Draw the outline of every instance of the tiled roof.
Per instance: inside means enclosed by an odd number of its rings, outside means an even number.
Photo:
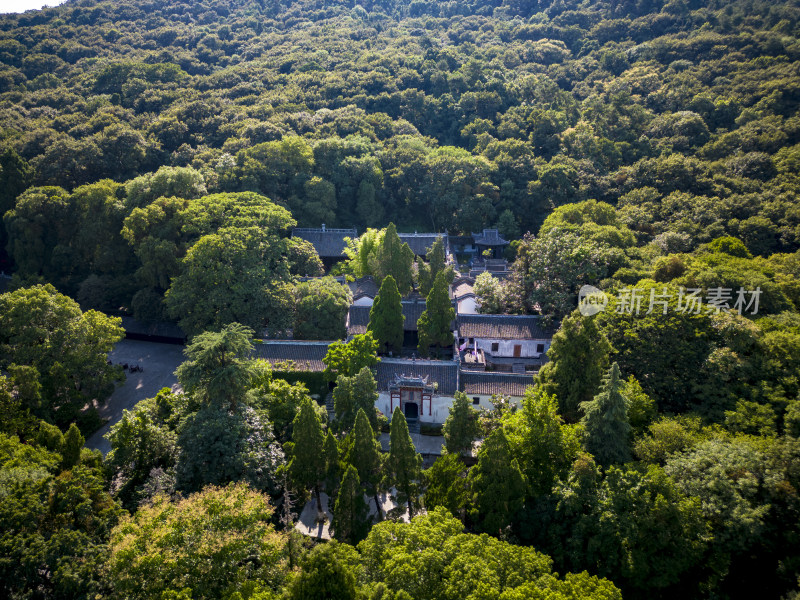
[[[350,288],[354,298],[361,296],[365,296],[375,298],[379,290],[379,288],[372,276],[366,276],[357,279],[347,284]]]
[[[521,340],[540,339],[551,339],[556,330],[551,327],[545,327],[540,316],[532,315],[504,315],[482,314],[458,314],[457,319],[459,337],[466,338],[517,339]]]
[[[468,294],[474,294],[474,279],[467,277],[458,277],[451,285],[451,298],[458,299]]]
[[[294,370],[320,372],[324,370],[325,366],[322,360],[327,353],[331,341],[303,341],[281,340],[269,340],[255,344],[254,357],[267,360],[270,364],[291,363]]]
[[[399,233],[398,235],[401,241],[408,244],[411,250],[418,256],[425,256],[435,241],[440,237],[444,239],[446,255],[449,248],[447,235],[440,233]]]
[[[365,333],[369,322],[371,306],[361,306],[351,305],[349,309],[348,318],[348,335],[356,335]],[[417,331],[417,321],[426,308],[426,304],[424,300],[408,300],[401,301],[403,315],[405,317],[403,326],[405,331]]]
[[[176,324],[166,322],[152,323],[145,323],[132,317],[122,317],[122,326],[126,333],[135,336],[141,336],[165,338],[180,340],[185,340],[187,337],[183,330]]]
[[[330,229],[324,228],[294,228],[292,231],[292,238],[297,238],[309,241],[313,245],[320,257],[336,258],[344,256],[343,251],[346,246],[344,239],[346,237],[354,238],[358,236],[355,228],[351,229]]]
[[[443,395],[452,395],[458,388],[458,364],[454,361],[420,360],[389,358],[382,358],[377,367],[376,378],[379,390],[386,391],[389,385],[397,376],[416,377],[428,377],[428,382],[437,384],[437,393]]]
[[[486,395],[503,394],[511,396],[522,396],[528,386],[534,385],[533,375],[472,371],[462,371],[460,378],[461,390],[468,395]]]
[[[488,246],[501,246],[510,244],[507,240],[501,238],[497,229],[484,229],[482,233],[472,233],[475,245]]]

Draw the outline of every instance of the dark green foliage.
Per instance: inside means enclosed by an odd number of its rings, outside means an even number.
[[[341,468],[339,458],[339,451],[337,441],[331,430],[329,429],[325,438],[323,446],[323,455],[325,467],[324,482],[326,492],[330,498],[334,497],[336,488],[339,483],[341,474]]]
[[[565,318],[554,336],[547,353],[549,361],[541,370],[538,376],[538,381],[546,392],[558,398],[559,410],[563,417],[570,422],[576,422],[580,419],[579,407],[580,403],[590,400],[595,394],[600,384],[602,376],[608,367],[609,355],[612,349],[604,334],[598,330],[596,319],[592,317],[585,317],[576,311]]]
[[[404,316],[402,312],[401,296],[394,278],[388,274],[383,280],[378,294],[370,311],[370,319],[367,332],[372,334],[378,343],[381,350],[399,352],[403,342],[403,330]]]
[[[402,411],[397,406],[392,416],[390,427],[390,450],[385,465],[384,487],[393,487],[397,490],[396,500],[401,506],[405,503],[409,516],[413,516],[418,506],[419,490],[422,477],[421,466],[422,458],[417,452],[409,433],[407,423]]]
[[[419,332],[419,350],[422,356],[428,356],[431,346],[436,346],[437,352],[442,348],[446,348],[454,343],[452,325],[456,313],[448,294],[448,287],[449,283],[444,272],[440,272],[436,277],[431,290],[426,299],[426,309],[420,316],[417,324]]]
[[[333,518],[331,527],[337,540],[355,545],[365,537],[369,529],[368,508],[364,498],[364,492],[356,468],[352,465],[348,465],[341,480],[333,509]]]
[[[452,515],[463,519],[463,513],[469,498],[466,475],[466,467],[457,454],[445,454],[436,459],[433,465],[424,472],[426,490],[424,497],[424,503],[427,510],[431,511],[440,505],[446,508]]]
[[[478,420],[478,413],[472,408],[470,399],[462,392],[456,392],[454,400],[443,428],[446,452],[458,455],[463,454],[471,455],[473,441],[479,437],[481,432]]]
[[[629,438],[631,428],[628,417],[628,403],[622,393],[624,384],[620,379],[619,367],[615,361],[611,366],[599,392],[593,400],[581,403],[580,408],[585,413],[581,422],[586,432],[586,449],[593,454],[599,464],[605,467],[611,464],[625,462],[630,459]]]
[[[375,438],[375,431],[371,425],[363,409],[359,409],[355,421],[355,427],[353,433],[353,443],[346,458],[346,462],[355,468],[359,479],[367,494],[373,496],[380,516],[380,505],[378,499],[378,492],[380,488],[382,472],[383,458],[380,444]]]
[[[62,457],[62,469],[70,469],[77,465],[80,460],[81,450],[84,444],[85,440],[77,426],[73,422],[63,437],[63,442],[61,451]]]
[[[500,534],[511,525],[522,507],[526,484],[516,459],[511,454],[508,442],[502,429],[497,429],[485,439],[478,454],[478,463],[469,473],[470,502],[469,515],[478,530],[493,534]]]
[[[296,487],[303,491],[313,487],[316,495],[318,508],[321,512],[320,485],[326,474],[326,466],[323,459],[324,439],[322,425],[310,399],[306,399],[300,406],[300,410],[294,420],[292,438],[293,444],[292,455],[288,467],[289,476]]]
[[[295,310],[294,335],[295,339],[318,340],[330,340],[341,339],[346,336],[345,322],[349,305],[351,301],[351,294],[348,288],[338,283],[331,277],[301,282],[295,289]]]
[[[356,592],[356,581],[354,575],[341,563],[337,557],[335,542],[318,546],[312,550],[304,560],[302,566],[302,572],[292,583],[289,588],[288,598],[295,600],[329,599],[334,600],[353,600],[357,597]]]
[[[339,376],[333,392],[334,406],[336,419],[335,426],[340,431],[347,432],[351,430],[356,420],[356,415],[362,410],[373,430],[377,432],[378,428],[378,422],[375,404],[378,398],[377,385],[372,372],[368,367],[363,367],[354,377]]]

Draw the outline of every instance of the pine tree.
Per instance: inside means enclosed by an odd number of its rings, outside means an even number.
[[[574,423],[580,420],[579,403],[591,400],[601,382],[604,371],[608,368],[611,345],[597,326],[595,317],[584,317],[576,311],[565,318],[560,328],[554,336],[547,354],[550,360],[541,370],[537,379],[547,393],[556,396],[559,402],[559,410],[567,422]]]
[[[501,427],[493,432],[485,439],[478,456],[478,463],[469,473],[469,481],[471,496],[470,516],[479,530],[495,535],[510,526],[517,512],[521,509],[526,488],[525,480],[516,461],[511,453],[508,441]]]
[[[582,420],[586,433],[586,447],[600,465],[606,467],[614,463],[630,461],[629,436],[631,427],[628,418],[626,401],[622,393],[624,384],[620,379],[619,365],[615,362],[611,367],[599,393],[593,400],[581,403],[580,407],[585,415]]]
[[[392,416],[390,428],[390,450],[385,469],[385,487],[395,487],[397,491],[396,499],[397,503],[406,503],[410,517],[414,515],[414,505],[417,501],[419,494],[419,482],[421,478],[421,468],[422,458],[417,452],[410,435],[405,417],[398,406]]]
[[[384,351],[391,350],[397,352],[401,351],[403,340],[403,328],[404,316],[402,312],[401,296],[394,278],[390,275],[384,278],[377,296],[370,311],[370,318],[368,330],[379,343],[379,347]]]
[[[481,431],[477,411],[473,409],[467,396],[462,392],[456,392],[454,402],[450,409],[449,415],[443,426],[443,434],[445,438],[445,446],[448,453],[469,455],[472,448],[473,441],[479,437]]]
[[[325,438],[323,446],[323,455],[325,468],[324,473],[324,484],[326,492],[331,499],[334,495],[334,491],[341,475],[340,471],[338,446],[337,441],[331,430],[329,429]]]
[[[334,513],[331,527],[337,540],[355,545],[366,537],[369,530],[368,507],[364,500],[363,489],[356,468],[352,465],[348,465],[341,482],[334,507]]]
[[[414,254],[407,244],[402,242],[399,237],[394,223],[389,223],[384,232],[376,251],[377,266],[376,271],[379,281],[391,275],[395,281],[400,294],[404,295],[411,291],[413,284],[413,270]]]
[[[354,440],[346,461],[356,468],[361,482],[367,494],[373,496],[379,516],[382,519],[382,514],[378,494],[381,477],[382,460],[380,443],[375,439],[375,433],[363,409],[359,409],[355,421]]]
[[[80,461],[81,450],[85,442],[84,438],[77,426],[73,422],[70,426],[63,438],[62,455],[62,465],[64,469],[70,469]]]
[[[325,474],[323,457],[324,437],[321,423],[319,417],[312,404],[310,399],[306,398],[303,402],[298,413],[293,422],[293,457],[288,466],[290,477],[296,486],[306,489],[313,487],[317,500],[318,513],[322,513],[322,508],[320,496],[320,483]]]
[[[452,329],[452,323],[455,317],[455,312],[448,294],[448,285],[445,273],[441,271],[436,277],[433,287],[427,297],[426,302],[426,309],[418,319],[419,342],[418,349],[423,356],[427,356],[431,345],[435,345],[439,348],[451,346],[454,340]]]
[[[374,403],[378,400],[377,384],[371,370],[366,367],[353,377],[340,376],[337,380],[337,385],[333,392],[334,406],[337,430],[343,432],[350,431],[355,421],[355,416],[360,409],[364,411],[373,429],[377,432],[378,426],[378,420]]]

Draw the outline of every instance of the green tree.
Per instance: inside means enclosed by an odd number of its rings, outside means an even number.
[[[7,147],[0,154],[0,191],[0,217],[14,207],[17,197],[31,185],[33,178],[33,169],[13,148]],[[0,249],[4,249],[8,240],[5,228],[0,228]]]
[[[287,597],[293,600],[327,599],[334,600],[353,600],[357,598],[355,577],[337,557],[336,541],[315,547],[305,558],[300,574],[293,580],[288,589]]]
[[[42,403],[33,409],[34,415],[63,425],[74,420],[86,404],[95,401],[102,403],[113,390],[113,384],[121,379],[120,368],[107,364],[107,354],[124,335],[119,319],[91,310],[83,312],[73,300],[57,292],[50,284],[43,286],[39,285],[0,295],[0,366],[5,369],[13,365],[32,367],[38,375],[38,384],[31,382],[35,387],[40,383]]]
[[[598,394],[593,400],[581,403],[580,407],[584,414],[582,421],[586,432],[586,447],[595,457],[599,464],[605,466],[630,460],[629,440],[631,427],[628,418],[628,404],[622,393],[624,383],[620,381],[619,365],[615,362],[611,367]]]
[[[221,488],[211,486],[184,499],[173,502],[162,496],[143,506],[132,517],[125,517],[112,534],[111,555],[108,564],[108,581],[112,585],[114,598],[159,599],[169,597],[183,597],[176,594],[188,588],[189,597],[209,599],[227,597],[235,591],[249,588],[253,592],[273,593],[279,589],[286,575],[285,554],[285,536],[276,532],[271,522],[273,510],[265,496],[242,483]]]
[[[325,468],[324,485],[329,498],[335,497],[334,493],[341,477],[341,470],[339,458],[339,450],[336,438],[329,427],[323,446],[323,452]]]
[[[334,512],[331,526],[337,540],[355,545],[365,537],[369,529],[368,507],[364,499],[364,491],[356,469],[353,465],[348,465],[342,478],[334,506]]]
[[[453,271],[447,267],[443,236],[437,238],[426,255],[428,262],[426,263],[419,258],[417,259],[418,271],[419,290],[422,295],[427,297],[430,292],[439,273],[444,272],[448,284],[453,280]]]
[[[473,289],[476,296],[477,301],[480,305],[479,311],[484,314],[502,314],[506,312],[508,301],[508,292],[506,284],[487,271],[481,273],[476,277]]]
[[[255,373],[254,368],[254,361],[251,357],[253,349],[252,337],[253,331],[246,326],[236,323],[231,323],[222,328],[221,332],[206,332],[196,336],[184,351],[188,359],[177,368],[176,375],[184,391],[203,402],[235,411],[244,399],[246,392],[252,385]]]
[[[341,375],[348,377],[353,377],[366,367],[370,368],[376,365],[379,360],[376,353],[380,344],[373,337],[371,332],[367,331],[366,333],[353,336],[348,342],[336,341],[329,345],[326,355],[322,360],[325,365],[324,376],[330,381],[334,381]]]
[[[337,384],[333,391],[334,407],[336,419],[336,426],[339,431],[347,432],[351,430],[356,420],[356,416],[359,411],[363,410],[373,430],[378,432],[378,422],[375,404],[378,399],[377,384],[370,368],[364,367],[353,377],[338,376]]]
[[[62,469],[71,469],[79,463],[81,455],[81,450],[85,444],[85,439],[76,425],[72,423],[63,438],[63,445],[61,450],[62,456]]]
[[[379,346],[384,351],[390,351],[399,352],[402,347],[404,331],[403,327],[404,317],[402,310],[401,297],[394,279],[392,275],[387,275],[383,280],[379,291],[370,311],[370,318],[367,332],[373,335]]]
[[[581,402],[589,401],[595,394],[609,365],[609,358],[612,348],[605,336],[598,328],[596,320],[592,317],[585,317],[574,311],[564,319],[559,329],[554,336],[547,353],[549,360],[542,368],[537,378],[539,383],[547,393],[557,397],[561,413],[568,422],[575,422],[580,418],[579,407]]]
[[[657,411],[654,400],[644,392],[640,384],[632,374],[624,383],[621,392],[627,403],[628,411],[628,418],[631,428],[632,434],[642,434],[647,428],[655,419],[657,415]]]
[[[449,413],[443,427],[443,435],[445,439],[445,447],[448,453],[459,455],[463,454],[471,455],[473,442],[480,436],[481,431],[477,411],[472,408],[470,400],[464,392],[455,392],[454,401],[450,408]]]
[[[296,287],[294,293],[295,302],[294,335],[295,339],[322,340],[343,339],[346,335],[345,323],[348,309],[352,299],[352,295],[347,287],[338,283],[331,276],[299,283]]]
[[[452,324],[455,317],[455,310],[449,297],[448,290],[448,282],[444,272],[440,272],[436,277],[434,284],[426,300],[426,309],[418,319],[419,341],[418,349],[422,355],[427,357],[431,346],[436,346],[437,352],[443,347],[451,346],[454,342]]]
[[[479,530],[493,534],[500,534],[512,524],[518,512],[522,509],[525,493],[526,483],[516,459],[512,455],[505,434],[501,428],[491,433],[484,441],[478,454],[478,464],[469,472],[470,505],[469,516]]]
[[[182,261],[181,273],[173,279],[166,296],[166,304],[170,313],[187,333],[196,334],[210,328],[220,328],[235,321],[260,331],[266,326],[272,333],[279,333],[291,326],[291,289],[288,283],[290,277],[288,263],[283,254],[283,243],[275,236],[257,227],[228,227],[202,237],[189,249]]]
[[[422,477],[421,468],[422,458],[417,452],[410,435],[405,417],[398,406],[393,413],[390,428],[390,452],[385,464],[384,487],[389,488],[393,486],[396,490],[396,501],[400,504],[406,504],[409,516],[413,516],[419,495],[419,486]]]
[[[292,438],[293,444],[291,460],[288,465],[289,475],[293,483],[303,491],[312,488],[316,496],[318,513],[322,513],[322,507],[320,495],[320,485],[325,475],[325,465],[323,461],[324,436],[319,416],[313,407],[310,399],[306,399],[302,404],[293,424],[293,433]]]
[[[346,458],[346,462],[354,467],[366,494],[373,496],[379,519],[382,518],[381,506],[378,496],[381,481],[383,458],[380,444],[375,438],[375,431],[371,425],[363,409],[359,408],[355,421],[355,426],[353,434],[353,443]]]
[[[391,276],[395,282],[400,295],[404,295],[411,291],[413,287],[412,267],[414,259],[414,254],[406,243],[401,242],[394,223],[390,223],[383,232],[375,251],[375,262],[374,273],[381,284],[386,277]]]
[[[468,500],[467,473],[466,467],[457,454],[449,453],[437,458],[432,466],[423,472],[425,485],[424,505],[429,512],[439,506],[443,506],[454,516],[463,519]]]

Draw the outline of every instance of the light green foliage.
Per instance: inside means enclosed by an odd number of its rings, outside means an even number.
[[[359,411],[363,411],[373,430],[377,432],[378,428],[377,410],[375,404],[378,399],[377,384],[370,368],[364,366],[356,375],[349,377],[340,375],[337,379],[337,384],[333,391],[334,407],[336,419],[335,426],[340,431],[347,432],[351,430],[356,420],[356,416]]]
[[[445,272],[446,283],[449,284],[453,278],[453,273],[452,269],[446,265],[446,257],[443,237],[438,237],[426,254],[427,263],[418,258],[417,261],[418,271],[417,275],[419,284],[419,290],[422,295],[427,297],[430,292],[439,273]]]
[[[442,506],[424,515],[416,517],[409,523],[385,522],[375,525],[366,539],[359,546],[364,573],[368,580],[382,583],[391,591],[409,594],[393,596],[398,599],[431,600],[446,600],[502,598],[552,598],[557,599],[595,597],[618,600],[621,596],[611,582],[586,575],[567,575],[562,581],[551,573],[551,559],[533,548],[516,546],[489,536],[463,533],[463,525]]]
[[[521,472],[517,461],[511,453],[507,438],[501,428],[494,431],[484,440],[478,455],[478,464],[471,469],[469,474],[470,504],[469,515],[478,530],[493,534],[500,534],[512,524],[518,512],[522,509],[526,486],[525,479]]]
[[[289,476],[296,487],[303,491],[313,487],[316,496],[318,508],[321,512],[320,485],[326,474],[326,466],[323,458],[324,436],[319,416],[313,407],[311,399],[305,399],[301,405],[298,413],[294,420],[293,425],[292,439],[293,443],[292,454],[288,467]]]
[[[586,449],[592,453],[599,464],[605,467],[613,463],[621,463],[630,459],[629,438],[631,428],[628,417],[628,403],[622,394],[623,382],[621,382],[618,364],[614,362],[611,367],[598,393],[593,400],[581,403],[580,408],[585,413],[581,422],[586,432]]]
[[[33,410],[37,416],[63,424],[68,423],[76,417],[87,401],[96,400],[102,403],[113,389],[113,383],[121,379],[120,368],[106,364],[107,354],[124,335],[119,319],[91,310],[82,312],[75,302],[58,292],[50,285],[19,289],[0,296],[0,366],[5,368],[12,364],[36,368],[41,389],[42,404]]]
[[[544,391],[540,386],[527,389],[522,404],[522,409],[503,418],[502,425],[512,450],[512,454],[518,462],[529,487],[529,495],[533,497],[550,494],[556,481],[565,477],[580,452],[582,431],[579,425],[566,425],[558,412],[555,398]]]
[[[340,284],[330,277],[298,283],[294,291],[294,307],[295,313],[293,330],[295,339],[322,340],[343,339],[346,335],[345,323],[348,309],[352,299],[352,295],[348,287]]]
[[[425,485],[424,505],[429,512],[439,506],[446,508],[454,516],[463,518],[463,513],[468,501],[468,492],[466,474],[466,467],[457,454],[448,453],[437,458],[432,466],[424,471]]]
[[[107,574],[115,598],[158,599],[188,588],[190,597],[207,599],[232,598],[236,591],[249,595],[258,590],[277,590],[285,577],[284,536],[276,532],[270,522],[273,511],[266,497],[242,484],[222,488],[210,487],[177,502],[159,496],[152,504],[141,507],[134,516],[124,518],[112,535],[112,549]]]
[[[291,600],[327,599],[334,600],[353,600],[357,598],[355,576],[338,560],[336,542],[332,542],[327,544],[318,546],[309,552],[302,564],[302,571],[291,583],[288,589],[287,597]]]
[[[739,400],[734,410],[725,412],[725,425],[728,430],[734,433],[741,433],[764,436],[773,436],[776,432],[776,419],[775,412],[770,406],[744,400]]]
[[[575,310],[564,319],[559,329],[554,336],[547,353],[549,360],[542,368],[538,376],[538,381],[545,391],[558,399],[559,409],[564,418],[570,422],[575,422],[580,418],[579,407],[580,403],[591,399],[597,391],[604,373],[609,365],[609,358],[612,348],[605,336],[598,328],[596,320],[592,317],[585,317]]]
[[[274,494],[278,489],[277,471],[284,463],[284,453],[274,439],[270,424],[261,419],[251,408],[245,408],[233,413],[221,407],[210,405],[202,408],[198,411],[187,416],[178,431],[177,444],[178,452],[176,468],[176,483],[179,490],[186,492],[200,491],[205,485],[224,485],[230,482],[246,481],[255,489]]]
[[[352,465],[348,465],[341,480],[333,510],[333,519],[331,525],[337,540],[355,545],[366,536],[369,529],[368,508],[364,498],[364,492],[359,478],[357,469]]]
[[[364,334],[355,335],[349,342],[336,341],[331,344],[323,360],[325,366],[324,375],[330,381],[334,381],[340,376],[353,377],[366,367],[370,368],[376,365],[379,360],[376,354],[379,344],[369,331]]]
[[[202,173],[190,167],[170,167],[164,166],[159,168],[157,172],[144,174],[129,181],[125,184],[126,204],[131,207],[143,208],[161,197],[176,197],[188,199],[197,199],[207,194],[205,182]]]
[[[628,418],[631,428],[632,434],[642,434],[650,424],[657,417],[657,410],[654,402],[652,398],[645,394],[641,386],[632,374],[622,385],[621,392],[626,401]]]
[[[273,236],[256,227],[242,228],[222,228],[218,232],[203,236],[188,251],[182,262],[181,273],[173,279],[165,298],[169,313],[188,334],[196,334],[210,328],[217,329],[234,322],[239,322],[260,331],[265,327],[275,335],[291,326],[291,307],[292,303],[288,264],[282,255],[283,245]]]
[[[501,281],[489,272],[486,271],[481,273],[476,277],[473,289],[480,307],[480,312],[484,314],[502,314],[506,312],[508,305],[508,293],[507,286]]]
[[[646,433],[637,439],[634,445],[634,453],[640,461],[663,465],[671,455],[689,449],[700,441],[703,437],[701,430],[701,422],[698,416],[691,417],[681,416],[679,417],[663,417],[649,425]]]
[[[276,439],[281,443],[285,443],[291,439],[292,424],[302,402],[309,397],[309,392],[305,385],[301,383],[293,385],[282,379],[274,379],[266,382],[262,385],[248,392],[246,403],[259,411],[264,411],[273,428]]]
[[[388,275],[383,280],[378,294],[374,301],[370,311],[370,318],[367,332],[372,334],[378,343],[378,347],[383,351],[390,351],[399,352],[403,342],[403,331],[404,316],[402,312],[401,296],[393,276]]]
[[[396,489],[395,501],[408,511],[409,516],[413,516],[419,504],[418,500],[422,475],[421,470],[422,458],[417,452],[410,435],[405,417],[399,407],[396,407],[391,419],[390,430],[390,450],[384,466],[385,472],[383,485],[387,488],[392,487]]]
[[[218,332],[206,332],[196,336],[184,351],[188,358],[175,372],[184,391],[202,402],[235,410],[242,401],[255,376],[255,365],[251,356],[253,349],[252,337],[253,331],[246,326],[236,323],[231,323]]]
[[[73,422],[70,426],[63,438],[63,443],[61,451],[62,455],[62,469],[70,469],[78,464],[80,460],[81,450],[84,444],[85,440],[77,426]]]
[[[477,411],[472,408],[470,399],[462,392],[455,392],[454,401],[450,408],[449,413],[443,427],[443,435],[445,439],[445,447],[448,453],[471,455],[473,442],[480,436],[481,431]]]
[[[390,223],[383,232],[375,251],[375,258],[374,275],[381,284],[386,277],[390,276],[395,280],[399,294],[404,295],[411,291],[413,286],[412,267],[414,255],[406,243],[402,243],[398,235],[394,223]]]
[[[545,220],[538,235],[545,235],[553,230],[574,233],[585,239],[612,247],[626,248],[635,245],[635,237],[632,231],[620,221],[616,210],[609,204],[592,200],[564,205],[556,208]]]
[[[420,316],[417,324],[419,332],[419,343],[418,348],[422,356],[428,356],[431,346],[436,346],[437,352],[442,348],[447,348],[454,343],[452,324],[455,317],[455,312],[448,294],[448,287],[449,283],[445,272],[440,272],[436,277],[432,288],[426,299],[426,309]]]

